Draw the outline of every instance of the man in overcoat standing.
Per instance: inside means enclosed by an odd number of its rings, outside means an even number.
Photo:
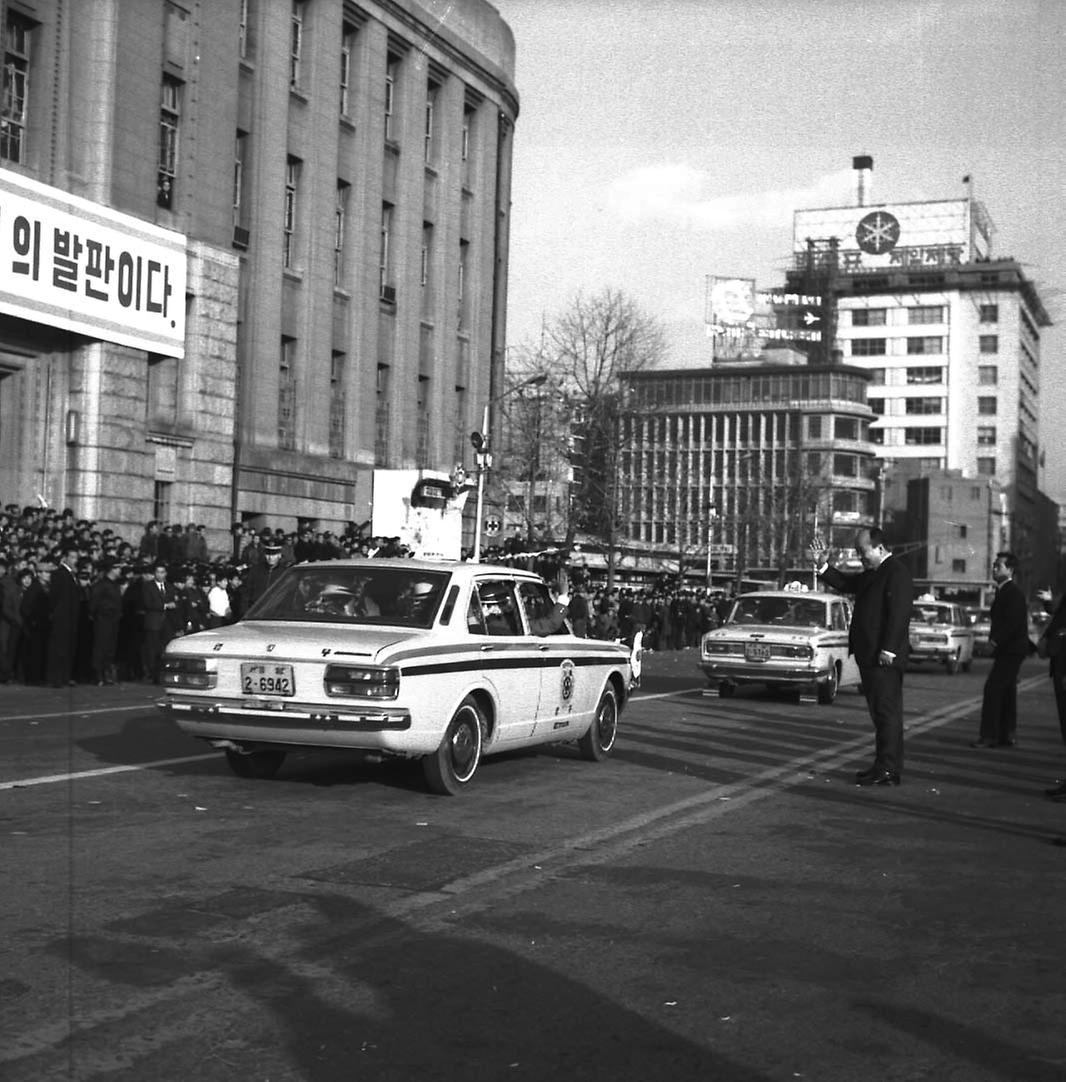
[[[889,551],[880,528],[858,530],[855,546],[864,568],[861,572],[846,574],[828,565],[829,548],[819,536],[811,545],[809,551],[821,579],[834,589],[854,595],[855,601],[849,635],[849,651],[856,659],[869,711],[875,730],[875,758],[871,767],[856,774],[857,784],[865,786],[892,786],[901,784],[903,760],[903,677],[909,649],[909,625],[914,593],[912,578],[904,563]]]
[[[1016,742],[1017,714],[1017,684],[1022,663],[1032,648],[1028,632],[1028,608],[1024,594],[1014,580],[1019,561],[1012,552],[998,552],[992,568],[992,577],[996,584],[996,594],[990,609],[990,642],[993,648],[993,664],[984,686],[979,738],[970,745],[975,748],[1014,746]]]

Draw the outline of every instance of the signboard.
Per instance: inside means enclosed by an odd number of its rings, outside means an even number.
[[[0,312],[53,327],[171,357],[184,357],[185,343],[186,242],[183,235],[32,180],[11,171],[0,169]]]
[[[448,476],[434,471],[376,469],[374,473],[371,529],[374,536],[397,537],[416,557],[432,559],[459,559],[461,554],[462,513],[469,490],[465,488],[455,492]]]
[[[709,277],[707,283],[706,323],[708,335],[715,338],[715,356],[729,357],[759,354],[765,341],[821,342],[824,317],[821,306],[823,298],[816,294],[756,290],[754,279]]]
[[[812,268],[835,261],[840,272],[847,274],[885,272],[895,268],[938,268],[990,257],[993,226],[983,206],[972,199],[857,206],[796,211],[794,217],[794,262],[796,267],[812,264]]]
[[[484,531],[487,536],[494,536],[498,534],[502,527],[502,523],[499,517],[495,516],[489,516],[484,521]]]

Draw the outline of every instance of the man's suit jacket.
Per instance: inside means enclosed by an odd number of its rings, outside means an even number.
[[[1031,650],[1028,629],[1028,609],[1024,594],[1013,580],[1007,580],[999,586],[990,609],[990,628],[989,637],[994,645],[993,657],[1011,656],[1026,656]]]
[[[878,665],[880,651],[885,650],[895,654],[894,667],[905,668],[909,649],[909,626],[914,596],[913,581],[904,563],[896,556],[888,556],[878,568],[847,575],[829,566],[820,577],[833,588],[854,595],[855,603],[849,635],[849,649],[861,667],[874,667]]]
[[[160,591],[158,584],[154,581],[142,581],[142,598],[144,614],[143,621],[143,630],[160,632],[169,626],[171,609],[169,613],[165,608],[165,603],[174,602],[175,596],[172,587],[164,583],[164,590]]]
[[[1052,614],[1051,619],[1045,628],[1042,636],[1055,652],[1050,658],[1049,668],[1051,675],[1055,676],[1055,668],[1066,669],[1066,639],[1060,637],[1060,632],[1066,632],[1066,595],[1065,593],[1052,613],[1053,606],[1052,602],[1045,603],[1045,610]]]

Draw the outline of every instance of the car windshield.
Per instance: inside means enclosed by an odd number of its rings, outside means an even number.
[[[827,605],[821,600],[773,596],[747,596],[737,600],[729,621],[736,624],[768,624],[793,627],[824,628],[829,627]]]
[[[912,607],[911,621],[929,624],[952,623],[950,609],[945,606],[918,604]]]
[[[295,565],[249,609],[244,620],[308,621],[378,626],[396,626],[424,629],[432,626],[449,578],[449,573],[390,567],[324,567],[320,565]]]

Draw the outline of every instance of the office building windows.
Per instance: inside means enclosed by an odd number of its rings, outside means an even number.
[[[280,346],[278,400],[278,448],[285,450],[295,450],[296,396],[295,355],[296,339],[282,335]]]
[[[344,23],[342,31],[340,77],[340,112],[342,116],[348,116],[351,111],[351,94],[353,70],[353,58],[355,46],[356,30],[350,23]]]
[[[980,446],[995,446],[997,441],[997,428],[994,426],[978,426],[977,431],[977,444]]]
[[[296,235],[297,209],[301,163],[299,159],[289,155],[286,166],[283,223],[283,266],[287,269],[294,269],[296,265]]]
[[[879,416],[883,415],[885,412],[885,399],[881,397],[868,399],[868,404],[872,411]]]
[[[181,82],[169,75],[163,75],[161,93],[159,159],[157,186],[157,205],[168,209],[172,207],[174,188],[178,162],[179,144],[181,92]]]
[[[944,307],[939,305],[922,305],[908,308],[908,323],[912,325],[919,324],[935,324],[944,322]]]
[[[952,573],[965,574],[966,570],[966,559],[953,558],[952,563]]]
[[[977,471],[980,476],[994,476],[996,472],[996,457],[991,457],[979,456],[977,459]]]
[[[886,338],[859,338],[851,340],[851,352],[853,356],[878,356],[887,354],[886,342]]]
[[[395,303],[395,289],[391,277],[391,242],[393,207],[390,203],[384,202],[382,206],[380,233],[379,266],[379,297],[391,303]]]
[[[989,396],[983,396],[978,398],[978,414],[986,416],[995,416],[997,412],[997,398]]]
[[[249,56],[250,45],[249,32],[249,8],[250,0],[238,0],[239,7],[238,20],[238,37],[239,55],[242,60]]]
[[[427,84],[424,125],[424,161],[428,164],[432,164],[436,159],[435,136],[435,114],[436,104],[440,88],[436,82],[430,80]]]
[[[942,336],[907,337],[907,347],[906,351],[908,355],[931,354],[940,354],[944,352],[944,341]]]
[[[883,368],[873,368],[869,370],[871,384],[884,385],[886,381],[885,378],[886,370]]]
[[[905,413],[911,415],[917,415],[938,414],[943,412],[943,399],[939,397],[915,397],[906,399]]]
[[[998,353],[998,335],[979,335],[979,351],[983,354],[994,354]]]
[[[433,240],[433,225],[424,221],[422,233],[421,258],[421,267],[420,272],[421,284],[424,288],[429,286],[431,273]]]
[[[979,319],[981,323],[998,323],[998,304],[981,304],[979,307]]]
[[[942,443],[942,429],[937,427],[916,427],[905,429],[905,444],[910,445],[928,445]]]
[[[922,384],[937,384],[943,382],[943,368],[939,366],[915,366],[906,368],[906,382],[911,385]]]
[[[32,23],[22,15],[7,8],[4,29],[4,62],[2,108],[0,108],[0,160],[18,163],[24,162],[25,150],[25,138],[32,39]]]
[[[344,281],[346,232],[347,214],[350,186],[347,182],[338,179],[336,189],[333,281],[335,286],[342,286]]]
[[[387,57],[385,80],[385,122],[384,135],[386,140],[395,141],[398,137],[396,115],[397,102],[396,97],[397,89],[397,81],[399,77],[400,57],[390,52]]]
[[[469,306],[467,296],[469,292],[468,277],[469,242],[465,240],[460,240],[459,249],[457,298],[458,302],[458,325],[460,329],[464,328],[468,321],[468,312]]]
[[[980,365],[978,368],[978,381],[979,385],[988,386],[998,385],[998,367],[995,365]]]
[[[853,309],[851,315],[851,322],[853,326],[882,326],[886,324],[887,316],[887,309],[883,308],[868,308],[864,309]]]
[[[345,383],[346,355],[340,351],[331,351],[330,383],[329,453],[330,458],[344,458],[346,416],[346,394]]]
[[[304,44],[304,26],[305,0],[293,0],[291,11],[290,50],[289,75],[290,88],[299,90],[302,71]]]

